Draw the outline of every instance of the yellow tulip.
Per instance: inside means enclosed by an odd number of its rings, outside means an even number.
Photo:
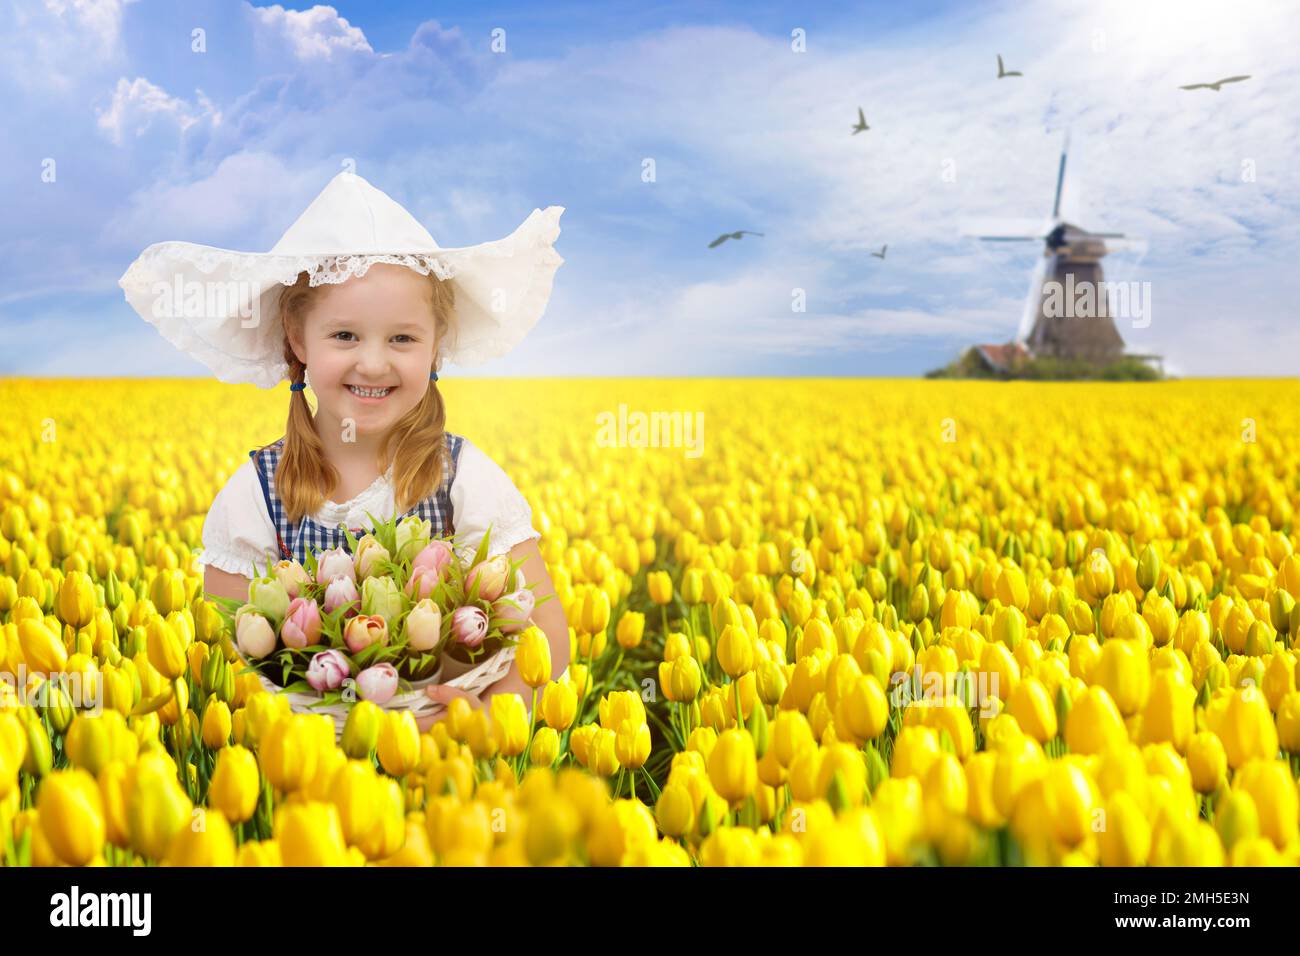
[[[150,664],[168,681],[174,680],[185,674],[188,663],[186,652],[187,647],[183,637],[173,625],[160,617],[153,617],[146,626],[148,654]]]
[[[66,666],[68,656],[66,648],[60,636],[45,625],[42,620],[23,619],[18,622],[18,630],[21,649],[29,670],[45,674],[61,673]]]
[[[1092,671],[1090,679],[1109,693],[1121,715],[1126,717],[1141,711],[1146,702],[1149,691],[1150,673],[1146,654],[1141,644],[1116,637],[1107,640],[1102,644],[1101,655]]]
[[[1100,834],[1100,854],[1102,865],[1109,867],[1136,867],[1145,865],[1150,852],[1152,835],[1149,822],[1134,798],[1126,791],[1117,791],[1110,796],[1103,807],[1105,824]]]
[[[63,623],[79,629],[90,623],[93,618],[95,609],[95,591],[90,577],[83,571],[72,571],[64,579],[59,588],[57,605],[59,618]]]
[[[289,793],[305,785],[314,773],[317,755],[312,729],[305,715],[293,714],[276,721],[267,729],[258,749],[258,761],[263,774],[275,789]],[[406,716],[410,717],[409,711],[402,711]],[[415,747],[418,753],[418,739]]]
[[[274,834],[284,866],[348,866],[352,858],[347,850],[338,811],[334,804],[309,801],[301,803],[286,804],[277,810],[274,823]]]
[[[632,719],[626,719],[617,727],[615,744],[618,761],[624,768],[634,771],[641,768],[650,754],[651,738],[649,727],[644,723],[637,724]]]
[[[842,724],[846,731],[859,741],[874,740],[883,732],[889,718],[889,707],[883,690],[873,675],[858,674],[853,679],[848,693],[839,701],[836,721],[838,725]]]
[[[236,745],[223,748],[217,756],[215,768],[208,790],[208,803],[222,812],[227,820],[234,823],[240,823],[251,818],[256,810],[260,789],[260,778],[256,759],[252,753],[241,746]]]
[[[533,739],[528,755],[530,764],[535,767],[549,767],[553,765],[558,756],[560,743],[558,731],[549,726],[542,726],[535,730]]]
[[[232,727],[232,719],[228,705],[220,699],[211,698],[205,706],[202,721],[202,738],[205,745],[211,749],[219,749],[228,745]]]
[[[638,647],[641,643],[644,634],[645,616],[644,612],[625,611],[618,623],[616,630],[616,637],[620,647],[629,650]]]
[[[1231,696],[1219,730],[1229,765],[1235,770],[1254,758],[1274,759],[1278,749],[1278,731],[1262,691],[1253,686],[1240,688]]]
[[[1041,744],[1045,744],[1056,736],[1057,728],[1057,717],[1054,703],[1042,682],[1035,677],[1027,676],[1016,687],[1012,693],[1007,705],[1007,712],[1014,717],[1023,731]]]
[[[132,768],[127,785],[127,800],[126,809],[130,842],[135,851],[150,859],[159,860],[164,857],[173,837],[182,826],[188,826],[191,821],[192,804],[181,787],[172,761],[157,750],[143,755]]]
[[[546,633],[534,625],[528,627],[520,634],[516,655],[516,661],[519,667],[520,676],[529,687],[536,688],[541,687],[551,680],[551,660],[550,645]]]
[[[655,604],[664,605],[671,603],[673,596],[673,587],[671,578],[665,570],[648,573],[646,583],[651,599]]]
[[[1087,754],[1099,754],[1110,748],[1126,742],[1128,738],[1123,721],[1113,699],[1103,686],[1094,686],[1089,688],[1073,702],[1066,723],[1066,742],[1072,752]]]
[[[757,784],[757,761],[752,738],[747,730],[734,728],[725,731],[720,735],[707,760],[708,776],[714,788],[722,798],[734,805],[742,801],[753,792]]]
[[[41,783],[37,799],[40,827],[51,848],[63,863],[75,866],[83,866],[91,862],[103,848],[106,831],[101,796],[95,779],[84,770],[77,769],[49,774]]]
[[[1225,779],[1228,765],[1225,748],[1218,735],[1208,731],[1202,731],[1194,734],[1188,742],[1187,761],[1195,789],[1202,794],[1213,793]]]
[[[1151,691],[1142,717],[1141,742],[1146,743],[1169,742],[1180,752],[1184,751],[1195,724],[1194,706],[1196,691],[1179,671],[1165,669],[1156,673],[1151,682]]]
[[[412,713],[408,710],[387,711],[380,726],[376,750],[380,764],[389,775],[399,779],[412,771],[418,764],[421,751],[419,730]]]
[[[727,675],[736,679],[750,672],[754,665],[754,643],[747,630],[742,626],[727,624],[718,638],[717,647],[718,661]]]
[[[507,694],[497,693],[491,699],[489,705],[493,729],[499,750],[505,756],[515,756],[523,752],[527,745],[529,730],[529,718],[526,705],[518,694]]]
[[[553,681],[547,685],[543,691],[540,706],[541,715],[547,726],[557,731],[563,731],[569,728],[576,716],[577,700],[573,687],[566,681]]]
[[[169,866],[184,867],[232,867],[237,859],[234,835],[230,825],[219,809],[205,810],[200,807],[191,826],[182,826],[173,837],[168,850],[166,862]]]
[[[1271,757],[1249,761],[1239,769],[1233,784],[1250,795],[1258,812],[1260,832],[1271,840],[1278,849],[1282,850],[1292,845],[1300,834],[1300,798],[1297,794],[1296,785],[1286,764]]]

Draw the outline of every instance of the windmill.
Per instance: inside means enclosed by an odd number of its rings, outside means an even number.
[[[1061,218],[1061,203],[1069,143],[1068,134],[1061,152],[1051,216],[1040,229],[1021,234],[1001,233],[976,234],[971,237],[990,242],[1043,242],[1043,249],[1034,271],[1015,341],[1005,346],[978,346],[989,365],[1004,366],[1014,354],[1056,358],[1104,364],[1123,357],[1125,345],[1110,313],[1101,261],[1110,251],[1105,240],[1129,240],[1125,233],[1091,232]],[[1082,316],[1072,308],[1062,308],[1062,289],[1067,306],[1074,304],[1074,290],[1087,291],[1091,302]]]

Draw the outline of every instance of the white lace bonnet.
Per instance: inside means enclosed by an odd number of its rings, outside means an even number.
[[[451,282],[456,295],[451,332],[439,346],[439,359],[464,367],[480,365],[513,349],[539,320],[550,297],[555,272],[565,260],[554,250],[563,206],[535,209],[510,236],[472,246],[443,249],[405,208],[357,174],[344,172],[335,176],[268,253],[246,253],[180,241],[159,242],[147,247],[118,280],[129,304],[171,344],[209,367],[221,381],[272,388],[287,377],[278,307],[279,292],[307,271],[312,287],[362,275],[376,262],[400,264]]]

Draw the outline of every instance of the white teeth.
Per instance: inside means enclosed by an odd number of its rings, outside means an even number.
[[[392,387],[374,388],[365,388],[357,386],[347,386],[352,393],[362,397],[382,397],[388,394]]]

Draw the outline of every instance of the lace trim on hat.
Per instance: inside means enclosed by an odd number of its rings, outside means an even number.
[[[314,287],[324,284],[338,284],[350,278],[364,276],[373,264],[384,263],[405,266],[427,276],[431,271],[444,281],[455,277],[456,271],[454,266],[435,256],[420,254],[371,254],[367,255],[352,255],[321,258],[304,270],[309,274],[309,284]]]

